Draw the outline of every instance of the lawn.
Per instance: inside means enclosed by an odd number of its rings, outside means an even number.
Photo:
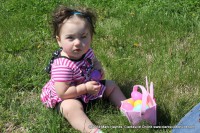
[[[106,79],[114,80],[120,87],[128,99],[132,90],[133,85],[138,84],[144,85],[146,76],[154,83],[155,95],[157,104],[158,126],[173,126],[194,106],[200,102],[199,86],[200,76],[200,0],[184,0],[180,1],[170,0],[161,1],[151,0],[123,0],[119,1],[115,0],[101,0],[97,1],[91,0],[87,0],[83,1],[79,0],[42,0],[1,0],[0,9],[0,52],[1,50],[0,62],[0,132],[27,133],[77,133],[66,120],[59,115],[53,110],[47,109],[40,103],[40,95],[43,85],[48,81],[49,77],[44,70],[51,56],[52,52],[58,48],[58,46],[52,36],[51,28],[49,25],[51,18],[51,13],[57,5],[62,3],[72,7],[83,6],[92,8],[98,15],[98,21],[96,27],[96,33],[92,45],[96,55],[101,61],[106,73]],[[104,128],[102,131],[112,133],[166,133],[171,132],[171,128],[162,128],[156,129],[145,127],[136,129],[130,128],[116,128],[121,126],[126,127],[130,126],[128,120],[112,105],[108,101],[100,101],[87,110],[86,112],[94,123],[98,125],[112,127],[114,128]]]

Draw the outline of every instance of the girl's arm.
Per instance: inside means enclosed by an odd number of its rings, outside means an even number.
[[[74,98],[83,94],[86,94],[87,92],[87,90],[85,84],[81,84],[76,86],[70,86],[70,83],[62,82],[55,82],[54,86],[57,94],[58,96],[59,97],[64,100],[64,99],[73,98]]]
[[[90,94],[95,95],[99,92],[100,88],[100,86],[98,82],[94,81],[88,81],[90,82],[80,84],[76,86],[70,86],[70,83],[62,82],[55,82],[54,86],[57,94],[62,100],[66,99],[75,98],[79,96],[87,93]]]

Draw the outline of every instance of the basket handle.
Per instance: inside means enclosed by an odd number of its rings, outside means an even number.
[[[153,86],[153,82],[151,82],[150,85],[150,95],[153,99],[154,97],[154,91]]]
[[[148,91],[150,95],[153,99],[154,97],[154,93],[153,86],[153,82],[150,82],[150,90],[149,88],[147,76],[145,77],[146,79],[146,85],[147,93]]]
[[[137,91],[139,87],[141,89],[142,93],[142,102],[141,113],[144,113],[146,110],[146,105],[148,94],[148,93],[145,88],[144,86],[140,85],[136,85],[133,87],[133,91]]]

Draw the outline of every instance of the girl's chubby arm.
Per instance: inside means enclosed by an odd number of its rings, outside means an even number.
[[[99,70],[102,76],[101,80],[102,79],[104,79],[104,71],[100,62],[95,56],[93,60],[94,68],[95,70]]]
[[[76,86],[70,85],[70,83],[62,82],[55,82],[54,86],[57,94],[62,100],[66,99],[75,98],[79,96],[87,93],[90,94],[94,95],[98,94],[99,90],[100,90],[100,86],[98,82],[94,81],[88,81],[90,82],[80,84]]]

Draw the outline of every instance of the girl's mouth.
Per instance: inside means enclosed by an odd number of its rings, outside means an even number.
[[[72,51],[76,52],[80,52],[82,50],[80,49],[76,49]]]

